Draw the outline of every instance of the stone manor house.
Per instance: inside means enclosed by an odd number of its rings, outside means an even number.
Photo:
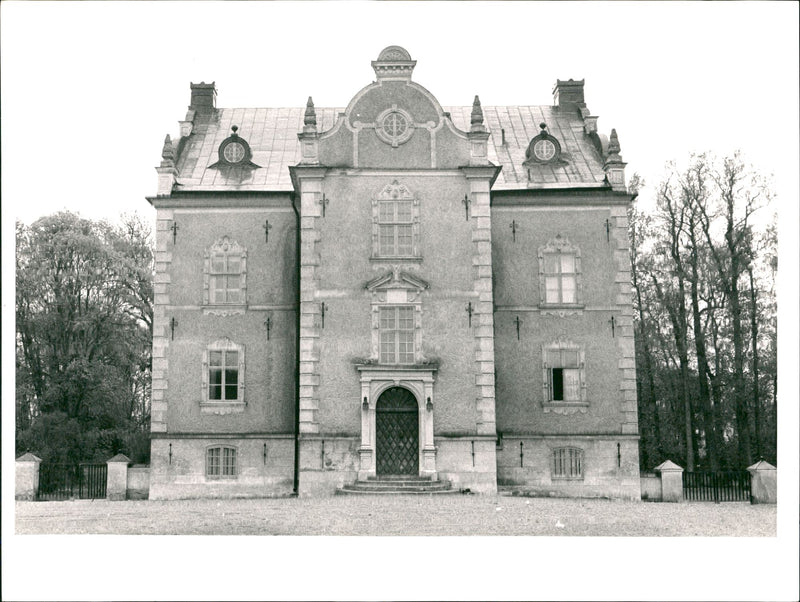
[[[416,63],[405,49],[390,45],[372,63],[376,80],[357,91],[345,108],[300,107],[296,108],[218,108],[216,84],[191,84],[191,101],[177,139],[165,139],[156,195],[147,199],[157,210],[150,498],[322,495],[401,475],[451,488],[490,493],[505,485],[542,495],[640,498],[636,391],[626,210],[630,202],[616,131],[604,137],[584,100],[584,80],[556,81],[552,103],[539,106],[482,106],[477,95],[470,106],[442,107],[432,93],[411,78]]]

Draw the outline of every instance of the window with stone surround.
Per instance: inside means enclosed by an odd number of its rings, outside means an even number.
[[[236,448],[227,446],[214,446],[206,449],[206,477],[212,479],[233,478],[237,478],[237,452]]]
[[[555,479],[583,479],[583,450],[571,447],[553,449],[553,459],[551,475]]]
[[[204,284],[205,290],[205,303],[209,306],[221,306],[225,307],[236,306],[244,306],[246,302],[246,249],[226,236],[220,239],[207,249],[205,256]]]
[[[542,353],[543,405],[545,411],[554,411],[558,413],[572,413],[576,411],[585,412],[588,405],[586,393],[585,372],[585,358],[583,349],[578,345],[566,340],[559,340],[543,346]]]
[[[397,265],[392,269],[366,283],[365,287],[371,295],[371,343],[368,361],[372,363],[410,365],[426,362],[421,350],[421,339],[422,293],[430,286],[415,274],[403,271]]]
[[[419,259],[419,208],[418,201],[406,186],[395,180],[381,191],[373,201],[373,259]]]
[[[200,409],[217,413],[224,408],[230,411],[241,410],[245,404],[244,393],[244,346],[237,344],[226,338],[215,342],[208,346],[204,353],[203,360],[203,395]]]
[[[580,300],[581,286],[581,263],[580,250],[567,239],[559,235],[538,249],[540,292],[540,306],[547,307],[581,307]]]
[[[413,364],[415,360],[414,345],[415,347],[414,306],[399,306],[395,307],[380,307],[380,364]]]

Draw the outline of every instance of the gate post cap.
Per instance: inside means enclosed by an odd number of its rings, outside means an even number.
[[[126,456],[125,455],[120,453],[111,458],[112,459],[107,460],[107,463],[125,463],[130,464],[131,460]]]
[[[776,467],[762,459],[747,468],[747,470],[752,472],[756,471],[765,470],[776,470]]]
[[[653,471],[664,472],[683,472],[683,468],[669,460],[666,461],[655,467]]]
[[[16,462],[36,462],[41,463],[42,459],[29,452],[28,452],[17,458],[16,457]]]

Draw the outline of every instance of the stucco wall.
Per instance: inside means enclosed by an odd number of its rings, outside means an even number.
[[[167,388],[165,394],[167,423],[171,432],[289,432],[293,431],[295,319],[295,216],[289,206],[256,208],[236,207],[237,199],[226,199],[229,209],[174,209],[173,217],[178,226],[178,234],[173,245],[170,231],[165,232],[173,256],[166,272],[166,331],[164,339],[166,350],[163,359],[157,359],[155,369],[163,368]],[[220,415],[201,412],[200,404],[206,394],[203,385],[203,354],[209,344],[225,338],[244,347],[245,361],[244,397],[247,405],[242,412]],[[210,315],[204,282],[205,256],[208,248],[225,235],[246,248],[246,309],[239,315]],[[268,243],[264,231],[266,219],[270,224]],[[265,322],[270,317],[269,341]],[[169,318],[176,320],[173,334]]]
[[[422,353],[428,359],[440,362],[435,385],[435,422],[437,431],[475,432],[477,415],[475,411],[474,338],[465,309],[469,301],[476,306],[473,285],[471,228],[461,202],[466,192],[466,181],[458,172],[437,177],[415,175],[406,177],[361,175],[357,178],[334,174],[325,179],[325,195],[330,199],[325,218],[320,220],[320,238],[316,246],[322,260],[317,270],[319,281],[317,298],[326,304],[325,325],[319,331],[320,358],[319,417],[321,428],[328,432],[358,434],[360,430],[360,382],[353,364],[370,356],[372,343],[371,293],[365,289],[366,282],[392,269],[394,262],[428,282],[431,287],[422,294]],[[421,262],[372,261],[372,201],[382,189],[395,179],[409,187],[419,200]]]
[[[253,438],[153,439],[151,453],[149,499],[176,499],[198,497],[232,498],[237,497],[266,497],[291,494],[293,481],[293,462],[294,444],[291,437]],[[236,447],[238,474],[236,478],[208,478],[205,474],[206,448],[221,445]],[[264,456],[264,446],[266,446],[266,460]]]

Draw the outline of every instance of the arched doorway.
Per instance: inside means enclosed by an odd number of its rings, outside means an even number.
[[[417,400],[409,390],[401,387],[391,387],[383,392],[378,399],[376,406],[376,474],[381,475],[417,475],[419,471],[419,425]]]

